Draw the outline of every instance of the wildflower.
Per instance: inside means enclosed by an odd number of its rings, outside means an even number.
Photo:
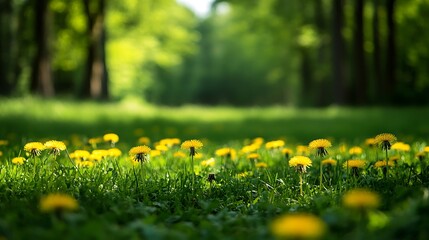
[[[318,217],[313,215],[302,213],[295,214],[290,214],[281,216],[277,218],[272,222],[270,227],[272,234],[276,237],[280,238],[301,239],[317,239],[322,237],[325,233],[327,228],[325,223]]]
[[[382,160],[381,161],[377,161],[374,165],[375,168],[383,168],[387,166],[389,166],[393,167],[394,165],[394,163],[390,161],[389,160],[387,164],[386,165],[386,161]]]
[[[423,161],[425,159],[426,155],[426,153],[424,152],[418,152],[417,154],[416,152],[416,157],[419,161]]]
[[[349,160],[344,163],[343,166],[344,168],[348,168],[352,170],[352,175],[354,176],[358,176],[359,174],[359,169],[364,167],[366,164],[367,163],[363,160],[357,159],[352,159],[354,160]]]
[[[283,150],[282,148],[282,152],[287,160],[288,158],[289,160],[290,155],[294,153],[293,152],[292,149],[288,148],[284,148]]]
[[[24,163],[26,159],[23,157],[16,157],[12,159],[12,163],[17,165],[21,165],[24,164]]]
[[[77,209],[78,207],[78,203],[76,199],[66,194],[56,193],[52,193],[41,198],[40,201],[40,210],[43,212],[56,212],[69,211],[73,211]]]
[[[289,166],[294,167],[296,167],[299,172],[304,173],[306,172],[306,168],[311,166],[312,162],[311,159],[305,156],[293,156],[289,161]]]
[[[260,137],[256,137],[258,138],[254,138],[252,142],[252,144],[259,145],[259,146],[263,144],[264,143],[264,139]]]
[[[369,147],[374,147],[376,145],[376,141],[375,138],[367,138],[365,141],[365,145],[367,145]]]
[[[196,159],[201,159],[205,156],[201,153],[196,153],[194,157]]]
[[[311,141],[309,144],[309,148],[312,149],[316,149],[317,151],[316,155],[318,156],[322,156],[322,157],[327,155],[328,153],[326,149],[332,146],[331,142],[326,139],[318,139]]]
[[[389,162],[393,163],[395,166],[401,158],[399,157],[401,156],[396,155],[391,157],[390,157],[388,161]]]
[[[308,155],[308,147],[304,145],[298,145],[296,148],[296,153],[299,155]]]
[[[239,150],[243,153],[245,153],[245,154],[253,152],[259,149],[260,147],[260,145],[254,144],[250,144],[252,145],[247,145],[241,148],[243,149]]]
[[[375,138],[375,144],[378,144],[383,150],[387,150],[386,151],[390,149],[393,142],[397,140],[396,139],[395,135],[388,133],[384,133],[377,135]]]
[[[59,152],[66,150],[66,145],[61,141],[52,140],[50,141],[46,141],[44,145],[46,149],[50,150],[50,153],[56,156],[57,156],[61,153]]]
[[[394,143],[391,147],[392,150],[396,150],[405,152],[409,152],[410,150],[410,145],[408,144],[406,144],[402,142],[398,142]]]
[[[156,144],[155,149],[161,152],[165,152],[169,150],[169,148],[165,145],[160,144],[158,145],[157,146]]]
[[[322,161],[322,165],[332,166],[336,166],[337,165],[337,161],[333,159],[329,158],[330,159],[326,159]]]
[[[150,156],[154,158],[155,157],[157,157],[161,155],[161,151],[155,149],[150,151]]]
[[[248,155],[247,154],[247,159],[252,160],[256,160],[260,159],[260,155],[257,153],[252,153]]]
[[[184,149],[188,149],[190,150],[190,154],[189,155],[193,157],[196,153],[196,149],[202,148],[203,147],[203,143],[201,141],[193,139],[194,140],[188,140],[182,143],[181,148]]]
[[[215,160],[214,158],[210,158],[210,159],[205,160],[201,162],[201,165],[205,167],[210,167],[208,166],[213,167],[215,164]]]
[[[235,150],[231,148],[220,148],[215,151],[215,154],[220,157],[225,157],[229,159],[235,159],[237,154]]]
[[[143,162],[147,161],[147,157],[151,150],[148,146],[144,145],[140,145],[142,146],[137,146],[130,149],[129,154],[133,159],[134,160],[139,162]]]
[[[248,171],[246,172],[238,173],[237,176],[237,178],[244,178],[252,175],[252,172]]]
[[[173,156],[173,157],[178,158],[185,158],[186,156],[186,154],[185,153],[181,151],[178,151],[174,153]]]
[[[0,146],[4,146],[8,145],[9,142],[6,140],[0,140]]]
[[[108,133],[103,136],[103,140],[106,142],[109,142],[113,147],[119,140],[119,136],[117,134],[113,133]]]
[[[274,140],[276,141],[271,141],[266,143],[265,146],[266,149],[270,150],[274,149],[278,149],[284,146],[285,144],[286,143],[282,140]]]
[[[267,168],[268,166],[268,164],[264,162],[259,162],[255,164],[255,167],[260,168]]]
[[[363,160],[357,159],[353,160],[350,160],[346,161],[343,165],[344,168],[363,168],[366,164],[367,163]]]
[[[1,150],[0,153],[0,157],[3,156],[3,152]]]
[[[151,142],[149,138],[147,137],[140,137],[138,140],[138,144],[145,145],[147,145]]]
[[[45,149],[45,146],[40,142],[31,142],[26,144],[25,143],[24,150],[27,152],[32,156],[39,156],[41,152],[41,151]]]
[[[86,160],[82,161],[78,160],[76,161],[75,161],[77,166],[80,167],[92,167],[94,166],[94,162]]]
[[[70,158],[80,160],[86,160],[91,155],[88,151],[84,150],[75,150],[74,152],[70,154]]]
[[[349,154],[352,155],[358,155],[362,154],[363,151],[361,147],[356,146],[349,149]]]
[[[372,209],[377,208],[380,204],[380,199],[379,195],[375,192],[369,190],[363,189],[354,189],[344,194],[342,199],[343,201],[343,205],[350,208],[361,209]]]
[[[162,145],[164,145],[168,147],[172,147],[172,146],[180,144],[180,139],[176,138],[168,138],[160,140],[159,144]]]
[[[107,155],[111,157],[120,157],[122,154],[121,150],[117,148],[111,148],[107,150]]]
[[[88,143],[94,148],[96,148],[98,143],[99,143],[103,140],[101,139],[103,138],[97,137],[93,138],[89,138],[88,140]]]
[[[425,146],[423,150],[424,152],[429,153],[429,146]]]

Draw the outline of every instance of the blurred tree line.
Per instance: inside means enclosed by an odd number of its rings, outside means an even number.
[[[178,105],[188,103],[246,105],[261,105],[278,104],[303,106],[396,104],[413,105],[429,103],[429,34],[425,27],[429,10],[429,0],[287,0],[215,0],[209,16],[199,17],[174,0],[128,0],[118,1],[96,0],[0,0],[0,95],[17,96],[36,94],[47,97],[58,96],[99,99],[119,99],[131,96],[140,97],[155,104]]]

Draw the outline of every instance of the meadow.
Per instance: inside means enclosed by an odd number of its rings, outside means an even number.
[[[427,166],[429,126],[427,122],[429,109],[416,107],[398,108],[379,107],[367,108],[347,108],[337,107],[301,109],[281,106],[244,108],[191,106],[175,107],[161,107],[133,101],[98,103],[25,98],[21,99],[0,99],[0,239],[170,239],[273,239],[277,238],[312,239],[429,239],[429,207],[428,170]]]

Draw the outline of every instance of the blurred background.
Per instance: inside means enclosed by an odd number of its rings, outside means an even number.
[[[172,106],[187,104],[247,106],[284,105],[290,106],[369,105],[424,105],[429,103],[429,32],[426,25],[429,14],[429,0],[263,0],[190,0],[186,1],[164,0],[0,0],[0,95],[16,97],[34,95],[50,98],[117,100],[132,98],[142,99],[148,103]]]

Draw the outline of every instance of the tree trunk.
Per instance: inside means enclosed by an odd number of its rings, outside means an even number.
[[[0,0],[0,55],[0,95],[10,95],[12,90],[13,73],[11,70],[14,68],[10,65],[14,62],[12,50],[11,44],[12,46],[13,31],[12,27],[13,17],[13,10],[12,1],[8,0]]]
[[[343,20],[343,0],[334,0],[332,5],[333,9],[333,34],[333,69],[333,89],[334,103],[342,106],[345,102],[345,83],[344,46],[344,40],[342,36]]]
[[[386,52],[387,50],[386,59],[386,88],[385,88],[387,95],[387,99],[388,103],[392,103],[395,94],[396,80],[396,52],[395,25],[394,20],[395,4],[395,0],[387,0],[386,4],[387,26],[387,45]]]
[[[367,85],[365,59],[364,50],[363,43],[364,45],[363,18],[363,0],[355,0],[355,8],[354,17],[355,21],[354,38],[355,70],[354,78],[355,88],[355,103],[359,105],[364,105],[367,101]]]
[[[106,65],[105,48],[105,29],[104,25],[105,9],[105,0],[89,1],[91,0],[84,0],[84,3],[88,26],[88,32],[87,63],[86,74],[83,83],[82,95],[85,97],[89,97],[95,99],[108,99],[109,95],[108,90],[108,77]]]
[[[31,85],[31,89],[30,89],[33,93],[37,93],[45,97],[49,97],[54,95],[54,89],[52,77],[51,64],[51,57],[49,40],[50,32],[49,34],[50,17],[50,13],[48,8],[49,0],[36,0],[35,3],[35,26],[36,54],[32,71]]]
[[[373,58],[375,90],[375,97],[376,103],[381,103],[380,99],[385,99],[386,95],[385,88],[385,84],[381,69],[381,53],[380,42],[379,19],[379,0],[373,0],[373,9],[374,7],[373,16],[373,43],[374,47]]]

